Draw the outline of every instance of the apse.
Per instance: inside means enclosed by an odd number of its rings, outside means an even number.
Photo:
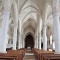
[[[25,48],[34,48],[34,40],[33,36],[29,34],[29,35],[26,36],[25,41]]]

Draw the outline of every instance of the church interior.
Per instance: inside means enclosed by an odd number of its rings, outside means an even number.
[[[0,60],[60,60],[60,0],[0,0]]]

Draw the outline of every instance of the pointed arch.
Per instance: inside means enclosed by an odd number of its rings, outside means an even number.
[[[22,12],[28,8],[30,7],[34,9],[39,13],[41,12],[35,7],[31,5],[30,5],[26,7],[22,10],[20,11]]]

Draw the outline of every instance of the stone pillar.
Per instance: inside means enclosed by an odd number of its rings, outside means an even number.
[[[24,47],[24,41],[25,43],[24,39],[24,35],[22,36],[23,38],[22,37],[23,43],[23,49]]]
[[[46,21],[43,21],[43,50],[47,50],[47,40],[46,29]]]
[[[18,44],[18,49],[20,49],[20,35],[19,33]]]
[[[59,0],[53,0],[53,33],[55,44],[55,52],[60,54],[60,28],[59,15]]]
[[[52,42],[52,35],[50,35],[50,45],[54,44]]]
[[[39,26],[38,30],[39,34],[38,32],[39,37],[38,35],[39,43],[39,49],[41,49],[41,34],[42,24],[42,20],[40,19],[39,21],[39,25],[38,28]]]
[[[19,44],[19,49],[22,48],[22,41],[21,32],[19,35],[19,41],[18,46]]]
[[[0,42],[0,53],[6,53],[6,47],[8,39],[7,38],[8,29],[9,21],[9,17],[10,11],[9,13],[10,5],[10,0],[4,0],[4,7],[3,16],[2,29],[1,37]],[[8,3],[7,4],[7,2],[8,2]]]
[[[18,45],[18,49],[22,48],[22,40],[21,33],[19,34]]]
[[[41,49],[41,33],[38,33],[39,37],[38,36],[39,40],[39,49]]]
[[[38,48],[38,36],[36,36],[36,48]]]
[[[51,48],[49,47],[50,45],[50,36],[51,35],[47,34],[47,49]]]
[[[19,42],[18,46],[19,44],[19,49],[22,48],[22,42],[21,44],[22,36],[21,38],[22,32],[21,30],[23,29],[21,28],[22,22],[20,18],[19,19]]]
[[[17,40],[17,35],[18,23],[18,10],[17,5],[18,4],[14,3],[14,16],[15,14],[14,18],[15,22],[14,20],[14,30],[13,41],[13,50],[16,50],[16,46]]]
[[[13,50],[16,50],[16,46],[17,40],[17,27],[15,25],[14,30],[13,41]]]
[[[35,42],[34,46],[35,44],[34,48],[37,48],[36,44],[37,46],[36,41],[36,35],[35,37],[35,41],[33,42]]]
[[[22,44],[23,46],[22,41],[22,36],[21,34],[20,41],[20,45],[21,47],[19,48],[22,48]]]
[[[21,48],[23,48],[23,35],[21,35]]]
[[[38,38],[39,37],[35,36],[35,48],[38,48]]]
[[[11,41],[11,37],[8,42],[9,45],[12,45]]]
[[[38,48],[38,35],[36,30],[35,37],[35,48]]]

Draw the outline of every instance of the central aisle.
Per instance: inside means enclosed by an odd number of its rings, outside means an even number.
[[[24,56],[23,60],[36,60],[33,52],[30,51],[32,50],[28,50],[25,52],[25,56]]]

